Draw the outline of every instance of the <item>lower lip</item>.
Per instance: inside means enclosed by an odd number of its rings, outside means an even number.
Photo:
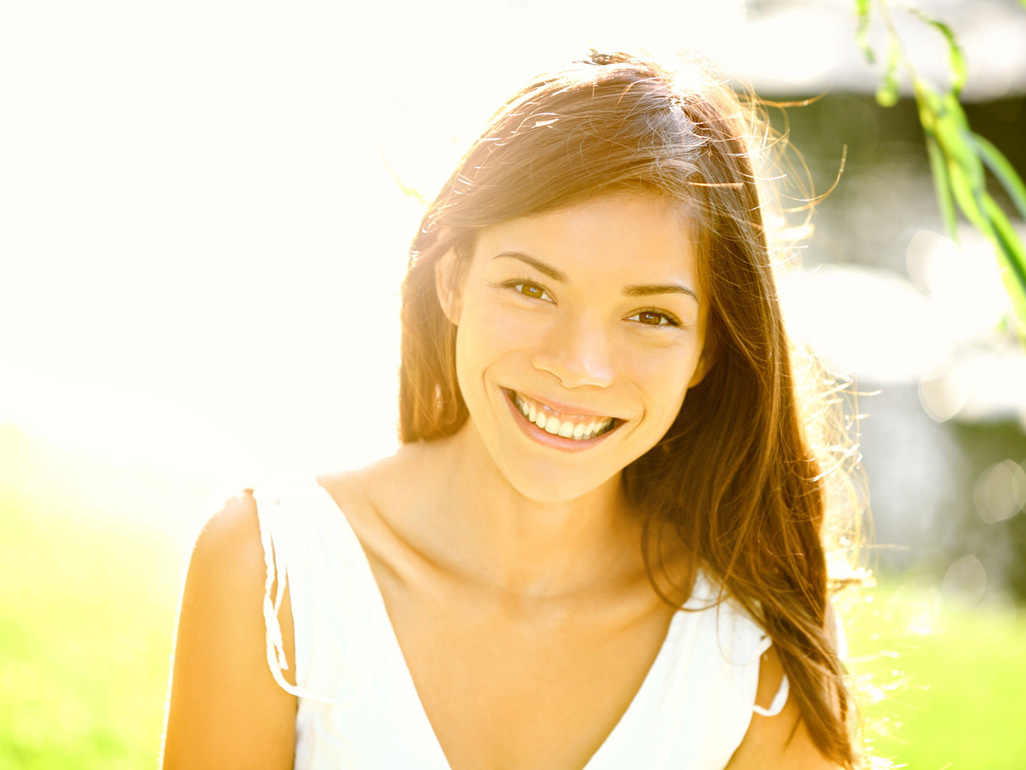
[[[598,445],[619,429],[619,425],[597,437],[585,440],[576,440],[549,433],[528,420],[514,403],[512,393],[503,389],[503,396],[512,414],[516,423],[527,436],[540,444],[567,452],[576,452],[588,450]]]

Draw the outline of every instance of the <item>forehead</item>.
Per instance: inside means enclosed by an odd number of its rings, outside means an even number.
[[[510,220],[485,228],[478,234],[475,251],[478,263],[487,263],[502,254],[519,253],[552,264],[572,280],[605,277],[639,280],[676,278],[694,283],[697,279],[695,250],[683,204],[665,196],[640,193],[619,193],[592,198],[581,203],[535,215]]]

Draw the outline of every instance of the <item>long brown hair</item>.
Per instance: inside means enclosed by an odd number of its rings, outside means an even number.
[[[455,329],[442,312],[435,290],[434,264],[452,248],[464,258],[472,249],[475,233],[491,224],[572,205],[608,191],[653,191],[681,202],[687,214],[710,309],[707,342],[715,352],[711,370],[689,393],[671,429],[653,449],[626,468],[622,479],[630,499],[654,521],[673,526],[694,564],[719,582],[723,592],[743,606],[770,634],[809,733],[823,755],[846,767],[854,766],[855,754],[846,722],[849,702],[828,619],[828,579],[823,537],[825,494],[820,465],[806,429],[776,292],[760,189],[752,158],[760,133],[752,111],[723,80],[691,60],[672,70],[627,54],[593,54],[590,60],[532,82],[497,112],[428,209],[413,244],[402,296],[402,361],[400,379],[400,438],[404,443],[453,435],[468,417],[455,375]]]

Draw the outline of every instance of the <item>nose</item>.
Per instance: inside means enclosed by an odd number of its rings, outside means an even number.
[[[613,347],[609,329],[598,319],[578,318],[564,318],[553,325],[534,354],[533,361],[535,368],[553,375],[565,388],[575,388],[584,386],[609,387],[613,382],[615,370],[613,356]]]

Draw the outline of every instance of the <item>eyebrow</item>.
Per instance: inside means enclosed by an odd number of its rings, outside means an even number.
[[[566,274],[547,264],[529,256],[519,252],[503,252],[496,255],[493,259],[506,258],[512,258],[523,262],[533,267],[540,272],[550,278],[559,282],[564,283],[568,282]]]
[[[624,288],[624,294],[628,296],[637,297],[679,293],[692,297],[696,302],[700,301],[695,291],[684,284],[670,283],[664,284],[653,284],[631,285]],[[563,283],[567,282],[566,274],[555,268],[541,261],[520,252],[503,252],[496,255],[493,259],[506,258],[516,259],[529,265],[553,280]]]
[[[677,293],[684,294],[691,297],[697,302],[699,301],[696,292],[692,289],[682,284],[655,284],[651,285],[632,285],[624,288],[624,294],[630,296],[646,296]]]

